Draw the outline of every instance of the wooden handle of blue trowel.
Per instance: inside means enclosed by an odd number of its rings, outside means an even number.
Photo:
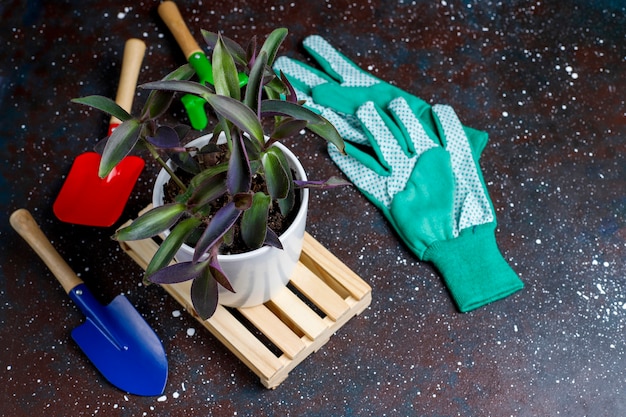
[[[22,237],[40,257],[48,267],[68,294],[75,287],[83,282],[74,272],[52,245],[48,239],[41,230],[29,211],[25,209],[19,209],[12,213],[9,220],[11,225]]]

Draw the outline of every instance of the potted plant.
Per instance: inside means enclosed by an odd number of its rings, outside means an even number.
[[[203,37],[213,50],[212,58],[214,85],[206,85],[190,80],[195,73],[189,65],[182,66],[159,81],[148,83],[141,87],[153,90],[139,116],[132,116],[104,96],[91,96],[73,100],[109,113],[124,122],[110,135],[103,152],[99,176],[104,177],[134,148],[140,147],[148,151],[162,167],[161,177],[168,180],[166,192],[174,185],[176,192],[160,201],[128,226],[117,231],[114,237],[119,240],[136,240],[150,238],[163,233],[167,235],[147,267],[145,278],[150,282],[169,284],[191,280],[191,298],[196,312],[204,319],[210,317],[217,307],[219,294],[226,298],[229,292],[239,292],[239,278],[234,275],[243,273],[245,281],[261,281],[255,261],[245,260],[244,267],[226,268],[230,257],[247,257],[244,253],[226,254],[232,252],[257,252],[264,261],[277,252],[283,252],[281,260],[268,262],[283,271],[282,286],[287,284],[291,266],[282,264],[297,261],[301,247],[296,243],[284,244],[285,240],[268,220],[277,217],[289,223],[306,215],[308,187],[331,187],[347,183],[334,177],[324,181],[308,181],[295,157],[277,141],[296,134],[306,127],[343,151],[343,141],[337,131],[326,119],[302,106],[286,78],[273,72],[272,65],[277,51],[288,31],[282,28],[273,31],[259,49],[254,37],[245,49],[234,41],[214,33],[203,31]],[[214,122],[211,133],[196,141],[183,145],[192,128],[182,125],[170,126],[159,123],[177,93],[192,94],[205,100],[207,114]],[[194,249],[188,259],[176,254],[188,244]],[[247,85],[240,87],[238,71],[248,76]],[[294,232],[286,231],[300,237],[305,231],[301,222]],[[261,302],[266,301],[268,289],[256,290],[265,293]],[[169,265],[175,256],[180,257],[177,264]]]

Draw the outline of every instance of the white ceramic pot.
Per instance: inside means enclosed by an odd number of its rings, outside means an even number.
[[[306,222],[309,194],[309,190],[305,188],[301,190],[301,202],[299,210],[292,224],[279,238],[283,246],[283,250],[267,246],[246,253],[230,255],[218,255],[218,262],[232,284],[235,294],[219,286],[219,303],[226,306],[235,307],[248,307],[257,305],[267,302],[287,285],[301,253]],[[163,184],[170,180],[170,176],[165,170],[161,170],[155,182],[153,192],[153,206],[163,205]],[[299,180],[307,180],[306,174],[301,164],[292,152],[281,144],[277,143],[273,145],[279,147],[284,153]],[[187,245],[183,245],[176,256],[177,261],[184,262],[192,259],[194,249]],[[187,146],[203,147],[213,136],[210,134],[191,141]]]

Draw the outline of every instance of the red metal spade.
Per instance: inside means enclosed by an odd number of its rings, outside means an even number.
[[[115,223],[120,217],[132,190],[145,164],[142,158],[135,156],[128,156],[123,159],[106,178],[99,178],[98,173],[101,157],[97,152],[85,152],[76,158],[53,206],[53,211],[59,220],[69,223],[91,226],[109,227]],[[144,42],[138,39],[129,39],[125,44],[121,74],[116,99],[116,103],[129,112],[131,111],[137,81],[146,47]],[[108,135],[120,124],[119,118],[111,117]]]

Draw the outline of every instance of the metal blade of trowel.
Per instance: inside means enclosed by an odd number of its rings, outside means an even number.
[[[86,322],[73,330],[71,334],[78,345],[107,380],[122,390],[132,394],[150,396],[162,394],[167,380],[168,370],[166,357],[162,344],[154,332],[137,311],[123,295],[119,295],[107,306],[101,305],[89,291],[86,286],[61,257],[43,233],[29,212],[24,209],[19,209],[10,216],[11,225],[35,251],[46,264],[72,299],[86,316]]]

